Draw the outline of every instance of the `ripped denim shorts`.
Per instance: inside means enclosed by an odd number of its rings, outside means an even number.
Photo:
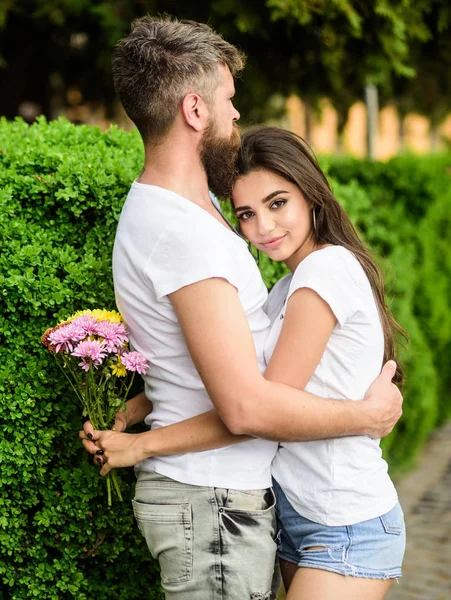
[[[385,515],[348,526],[327,526],[313,522],[299,515],[291,505],[277,482],[273,481],[273,487],[277,500],[277,513],[280,541],[278,551],[279,558],[296,564],[300,567],[314,568],[349,576],[377,579],[395,579],[401,576],[401,566],[404,554],[406,537],[403,512],[399,503]]]

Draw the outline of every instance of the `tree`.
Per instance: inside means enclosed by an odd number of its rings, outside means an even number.
[[[451,6],[447,0],[436,0],[431,2],[425,20],[429,33],[428,38],[423,44],[414,46],[411,52],[411,61],[416,73],[415,77],[410,79],[395,79],[391,88],[384,94],[384,101],[394,103],[402,116],[413,111],[420,113],[430,119],[433,131],[449,112],[451,95]]]
[[[252,121],[260,121],[268,116],[271,105],[270,99],[276,94],[286,96],[294,92],[314,106],[321,97],[330,96],[341,117],[341,126],[345,122],[349,106],[357,99],[362,97],[365,84],[369,81],[387,90],[395,89],[395,83],[399,78],[414,77],[413,51],[431,37],[434,25],[431,6],[445,0],[199,0],[195,3],[178,0],[117,0],[113,2],[94,0],[12,0],[0,10],[0,24],[3,28],[0,50],[4,65],[0,70],[0,85],[10,91],[0,99],[0,113],[13,117],[21,99],[30,97],[42,105],[44,113],[50,114],[52,98],[57,94],[63,95],[69,86],[77,85],[86,100],[111,102],[114,97],[110,71],[110,58],[113,45],[128,31],[131,20],[147,13],[154,14],[167,12],[178,17],[207,22],[248,54],[248,67],[242,80],[238,82],[238,106],[244,117]]]

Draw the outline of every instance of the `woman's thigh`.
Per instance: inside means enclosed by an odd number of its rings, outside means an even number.
[[[371,579],[345,576],[330,572],[317,569],[303,568],[298,568],[296,573],[293,578],[287,596],[287,600],[363,600],[382,600],[385,596],[392,584],[393,580]]]

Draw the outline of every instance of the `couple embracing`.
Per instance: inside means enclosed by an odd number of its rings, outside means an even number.
[[[244,56],[206,25],[168,18],[145,17],[134,22],[131,33],[118,44],[113,63],[116,90],[127,113],[140,132],[145,146],[145,165],[138,179],[132,184],[119,221],[112,258],[117,305],[126,322],[134,348],[146,356],[152,366],[144,378],[146,391],[128,401],[127,410],[116,417],[115,431],[96,432],[88,422],[79,436],[101,466],[101,475],[116,467],[135,466],[137,481],[133,507],[137,522],[152,555],[160,561],[162,583],[168,600],[267,600],[276,598],[279,562],[289,600],[381,600],[400,573],[405,541],[403,514],[379,447],[379,439],[389,433],[401,414],[402,397],[392,381],[402,382],[402,370],[395,362],[395,338],[401,330],[387,308],[380,270],[337,201],[315,159],[300,138],[279,128],[261,127],[239,135],[234,104],[234,79],[244,67]],[[276,261],[284,261],[291,273],[278,282],[269,295],[245,240]],[[231,198],[240,226],[239,232],[225,219],[214,195]],[[144,420],[152,429],[140,434],[125,434],[126,427]]]

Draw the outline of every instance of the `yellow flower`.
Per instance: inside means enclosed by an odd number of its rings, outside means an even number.
[[[79,311],[77,312],[66,319],[65,322],[69,323],[70,322],[76,318],[89,313],[91,311]]]
[[[123,322],[122,315],[118,312],[113,310],[111,311],[107,311],[105,310],[101,312],[104,313],[104,319],[105,319],[113,323],[118,323]]]
[[[112,370],[114,375],[118,377],[125,377],[127,373],[126,368],[121,361],[120,357],[118,355],[118,360],[116,364],[110,365],[110,367]]]
[[[95,309],[91,311],[90,316],[94,318],[99,321],[107,320],[107,311],[104,309]]]
[[[71,321],[78,317],[85,315],[88,315],[100,321],[107,320],[113,323],[117,323],[124,322],[119,312],[115,311],[108,311],[105,309],[87,309],[89,310],[79,311],[74,314],[67,319],[67,323]]]

